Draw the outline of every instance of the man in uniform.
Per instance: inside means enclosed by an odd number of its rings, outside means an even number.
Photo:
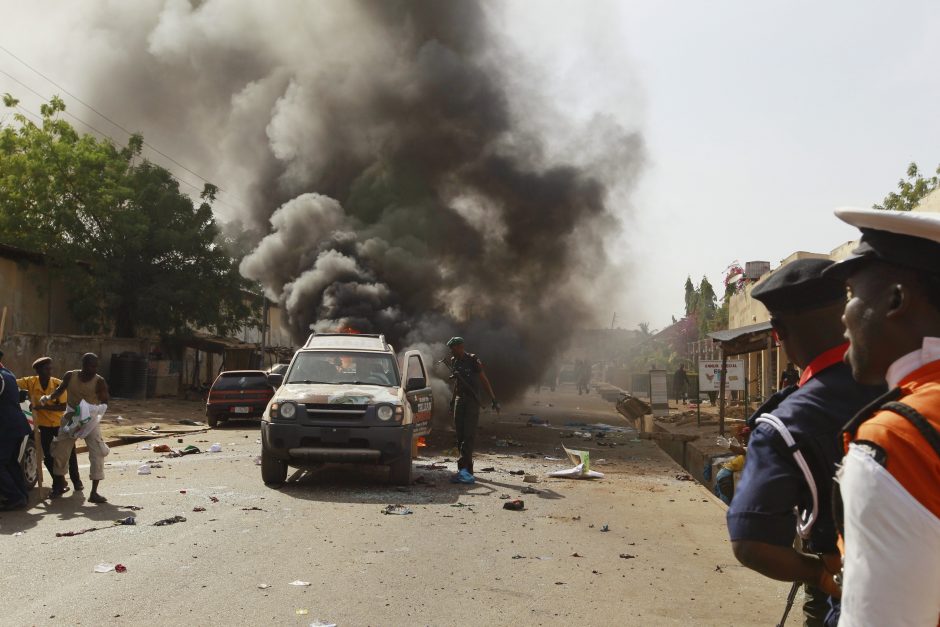
[[[890,392],[861,411],[846,427],[843,436],[847,454],[837,477],[836,517],[843,522],[844,561],[841,626],[874,625],[940,625],[940,215],[849,209],[835,212],[840,219],[862,230],[861,242],[851,258],[836,265],[828,272],[846,282],[849,298],[843,315],[850,344],[847,359],[857,380],[864,382],[887,381]]]
[[[884,392],[882,387],[866,387],[856,382],[843,360],[847,348],[841,317],[845,294],[842,282],[821,275],[833,262],[816,259],[799,259],[779,269],[753,290],[752,296],[768,308],[775,333],[789,356],[804,370],[798,383],[775,394],[747,421],[751,431],[747,452],[747,461],[726,518],[735,555],[742,564],[772,579],[805,583],[804,625],[823,626],[830,609],[826,596],[817,587],[826,580],[826,558],[834,571],[838,562],[835,527],[830,506],[831,478],[841,457],[838,435],[847,417]],[[793,547],[798,534],[802,550]]]
[[[76,414],[82,400],[91,405],[107,403],[109,399],[109,391],[105,379],[97,374],[99,361],[94,353],[86,353],[82,358],[82,369],[66,372],[62,381],[52,394],[44,396],[40,399],[41,404],[58,403],[63,394],[67,392],[69,406]],[[98,492],[99,483],[104,477],[104,458],[109,451],[100,433],[100,428],[96,426],[84,439],[88,449],[92,487],[88,500],[93,503],[104,503],[108,500]],[[54,463],[53,484],[50,498],[57,498],[65,492],[65,474],[70,456],[73,454],[77,439],[60,431],[53,441],[51,448]]]
[[[452,482],[471,484],[475,482],[473,474],[473,452],[476,432],[478,425],[481,402],[480,393],[481,381],[492,400],[492,408],[498,411],[499,406],[479,358],[474,354],[466,352],[463,337],[453,337],[446,343],[451,352],[450,368],[454,382],[453,395],[453,411],[457,440],[458,458],[458,473],[452,478]]]
[[[32,365],[36,375],[19,378],[17,382],[19,388],[27,392],[31,403],[35,426],[39,429],[42,449],[44,458],[44,463],[50,475],[54,474],[51,444],[53,440],[58,433],[61,422],[62,414],[65,410],[67,397],[63,394],[60,404],[41,404],[41,397],[50,394],[61,384],[61,380],[52,376],[52,357],[45,356],[35,360]],[[84,490],[79,471],[77,457],[73,449],[69,462],[69,474],[76,491]],[[63,489],[68,490],[67,486]]]
[[[20,407],[20,391],[17,385],[15,375],[0,363],[0,511],[5,511],[24,508],[27,504],[28,492],[20,461],[19,455],[24,438],[30,434],[29,424]]]

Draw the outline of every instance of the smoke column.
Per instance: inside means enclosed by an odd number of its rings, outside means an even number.
[[[481,355],[500,398],[509,400],[534,383],[579,327],[596,324],[594,311],[610,311],[602,296],[623,279],[607,260],[607,248],[622,226],[611,199],[631,188],[644,157],[641,138],[605,117],[594,118],[568,156],[548,148],[550,132],[574,134],[508,42],[493,27],[492,6],[467,1],[385,0],[340,3],[150,0],[138,3],[84,3],[73,31],[94,41],[82,62],[96,72],[83,74],[84,93],[107,94],[108,103],[119,102],[128,117],[160,130],[161,145],[185,146],[187,158],[207,169],[227,192],[217,213],[250,249],[240,269],[286,309],[295,340],[302,342],[310,331],[351,327],[362,332],[382,332],[398,348],[418,346],[437,359],[445,354],[441,343],[457,333],[466,337],[469,350]]]

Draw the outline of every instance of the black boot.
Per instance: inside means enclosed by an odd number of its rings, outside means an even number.
[[[53,475],[53,480],[52,489],[49,497],[54,499],[59,497],[63,495],[67,490],[67,485],[64,476]]]

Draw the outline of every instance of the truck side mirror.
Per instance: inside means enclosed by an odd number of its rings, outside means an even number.
[[[279,374],[271,373],[267,375],[267,380],[270,385],[275,389],[276,389],[282,386],[284,381],[284,374]]]
[[[427,387],[427,382],[425,378],[419,377],[414,377],[407,380],[405,391],[409,392],[423,389]]]

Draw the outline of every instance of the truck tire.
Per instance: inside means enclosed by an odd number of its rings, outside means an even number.
[[[35,444],[34,436],[30,433],[21,462],[22,468],[27,489],[31,490],[37,484],[39,468],[38,453]]]
[[[287,462],[278,459],[262,448],[261,451],[261,480],[267,485],[274,487],[282,486],[287,479]]]
[[[407,453],[390,465],[389,472],[389,480],[393,485],[406,486],[410,485],[412,480],[412,461],[410,453]]]

